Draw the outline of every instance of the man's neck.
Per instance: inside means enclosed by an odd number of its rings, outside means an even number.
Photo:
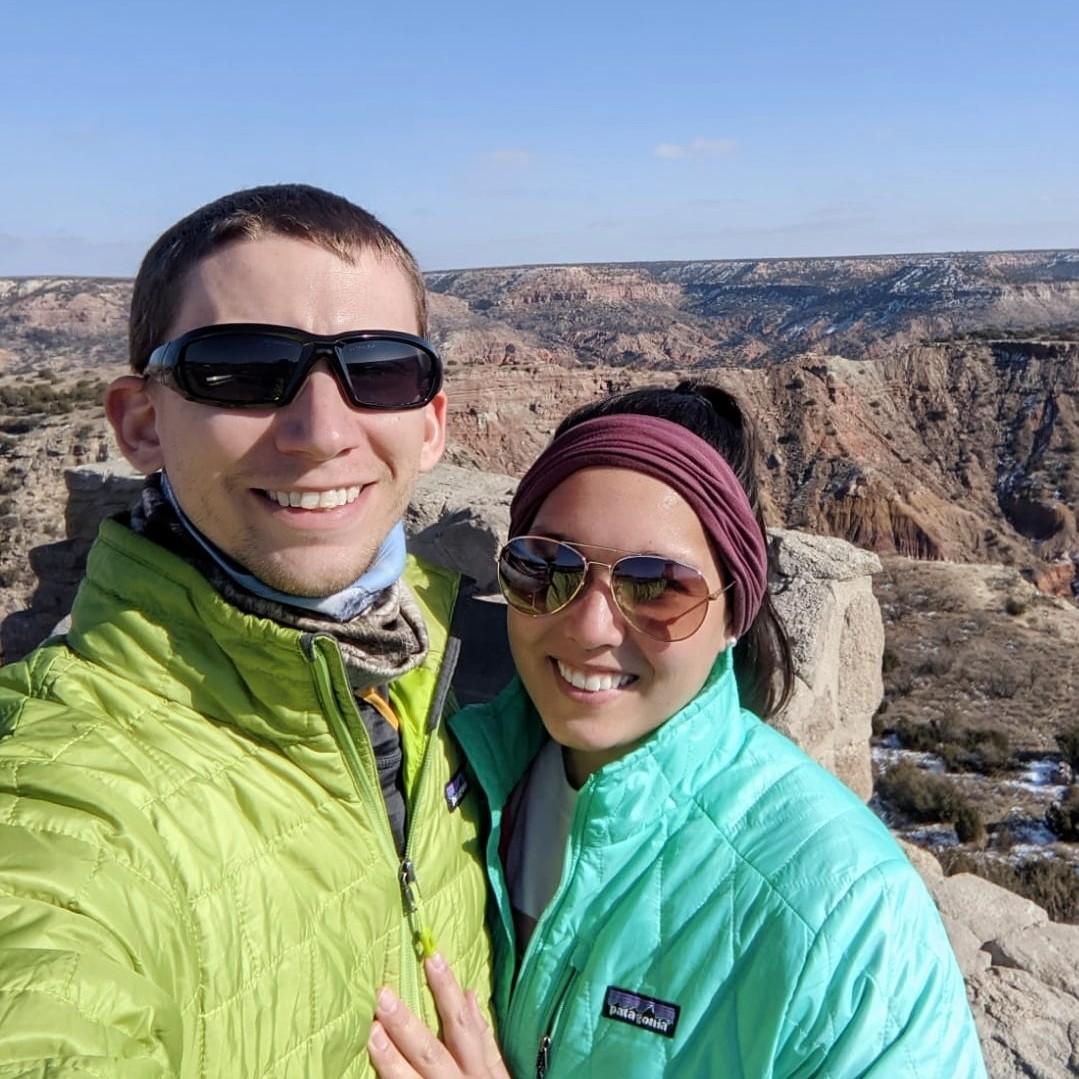
[[[367,570],[355,581],[339,591],[325,596],[303,596],[284,592],[262,581],[220,549],[193,524],[180,505],[166,473],[161,472],[161,491],[187,533],[233,582],[250,593],[270,601],[312,612],[337,622],[347,622],[366,611],[384,591],[398,581],[404,569],[406,549],[403,523],[399,521],[382,542]]]

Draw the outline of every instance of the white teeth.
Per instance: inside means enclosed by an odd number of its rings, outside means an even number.
[[[331,489],[322,491],[284,491],[266,490],[265,493],[269,499],[284,507],[301,508],[307,510],[317,510],[330,509],[354,502],[359,496],[362,486],[356,485],[351,487]]]
[[[589,692],[594,692],[622,688],[634,679],[634,676],[626,674],[609,674],[587,673],[571,667],[557,659],[557,666],[560,674],[567,682],[576,688]]]

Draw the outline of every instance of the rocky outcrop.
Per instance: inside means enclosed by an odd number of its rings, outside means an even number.
[[[871,718],[883,692],[880,673],[883,638],[880,613],[871,591],[871,574],[880,567],[876,557],[835,539],[777,530],[769,534],[778,574],[772,585],[777,608],[791,630],[796,678],[795,696],[775,724],[865,799],[871,794],[869,743]],[[493,561],[507,534],[510,502],[516,481],[512,478],[444,464],[422,478],[405,519],[412,549],[433,561],[456,569],[475,579],[482,591],[497,591]],[[120,460],[70,470],[66,475],[68,492],[67,539],[34,550],[32,560],[43,569],[31,609],[14,616],[22,627],[37,630],[37,639],[25,642],[24,651],[41,639],[68,610],[99,520],[132,504],[142,479]]]
[[[775,603],[791,634],[796,681],[793,698],[774,724],[867,800],[872,790],[869,743],[872,716],[882,696],[881,663],[884,641],[880,609],[872,594],[871,575],[880,568],[879,559],[840,540],[775,529],[769,537],[777,574],[771,585]],[[443,465],[421,480],[406,520],[413,549],[437,562],[450,565],[477,579],[486,590],[495,590],[494,557],[506,537],[509,519],[508,505],[516,483],[511,477],[478,474],[472,470]]]
[[[868,752],[872,717],[882,697],[881,657],[884,649],[884,630],[879,606],[873,594],[871,576],[881,568],[879,558],[839,540],[792,531],[774,530],[769,534],[776,576],[772,583],[773,598],[791,639],[796,681],[794,696],[774,724],[866,800],[872,794],[872,777]]]
[[[1046,912],[1033,903],[979,877],[964,873],[946,878],[934,856],[907,843],[901,843],[935,899],[963,973],[991,1079],[1058,1079],[1079,1073],[1079,926],[1051,923]]]

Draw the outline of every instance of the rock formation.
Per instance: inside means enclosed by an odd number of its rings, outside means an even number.
[[[876,557],[835,539],[777,530],[770,535],[779,575],[772,585],[778,611],[791,628],[796,676],[795,694],[776,725],[867,800],[872,788],[869,747],[871,717],[880,700],[883,633],[880,612],[871,590],[871,574],[880,567]],[[507,534],[514,478],[444,464],[422,478],[405,519],[412,549],[433,561],[456,569],[475,579],[482,591],[495,592],[494,559]],[[20,654],[39,642],[69,610],[99,520],[129,507],[141,485],[141,478],[121,459],[69,470],[65,475],[68,494],[65,540],[34,549],[30,559],[40,578],[30,609],[11,616],[3,626],[6,642],[20,636]]]
[[[933,855],[909,844],[902,845],[923,878],[938,906],[964,976],[991,1079],[1062,1079],[1079,1071],[1079,926],[1051,923],[1046,912],[1035,904],[972,874],[962,873],[946,878]]]
[[[848,540],[876,552],[955,561],[992,561],[1022,567],[1039,588],[1068,598],[1078,594],[1079,526],[1079,252],[1060,251],[863,258],[528,267],[430,273],[431,335],[445,356],[451,411],[451,461],[490,471],[518,475],[569,409],[612,390],[694,374],[725,385],[745,400],[761,428],[771,521]],[[39,376],[77,370],[105,377],[123,370],[129,281],[57,278],[0,280],[0,458],[0,485],[19,484],[22,450],[48,411],[10,403]],[[11,606],[0,567],[0,616]],[[31,538],[36,506],[17,530]],[[16,562],[25,563],[25,550],[15,538]]]

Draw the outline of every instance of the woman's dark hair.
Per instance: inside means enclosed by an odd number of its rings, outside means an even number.
[[[583,406],[568,415],[560,424],[554,437],[589,419],[616,414],[650,415],[677,423],[712,445],[728,462],[745,491],[763,534],[765,535],[757,475],[758,441],[752,422],[732,395],[716,386],[687,379],[673,389],[654,387],[629,390]],[[773,716],[786,705],[793,691],[794,674],[791,650],[786,631],[767,591],[757,616],[734,650],[734,665],[742,703],[762,717]]]

